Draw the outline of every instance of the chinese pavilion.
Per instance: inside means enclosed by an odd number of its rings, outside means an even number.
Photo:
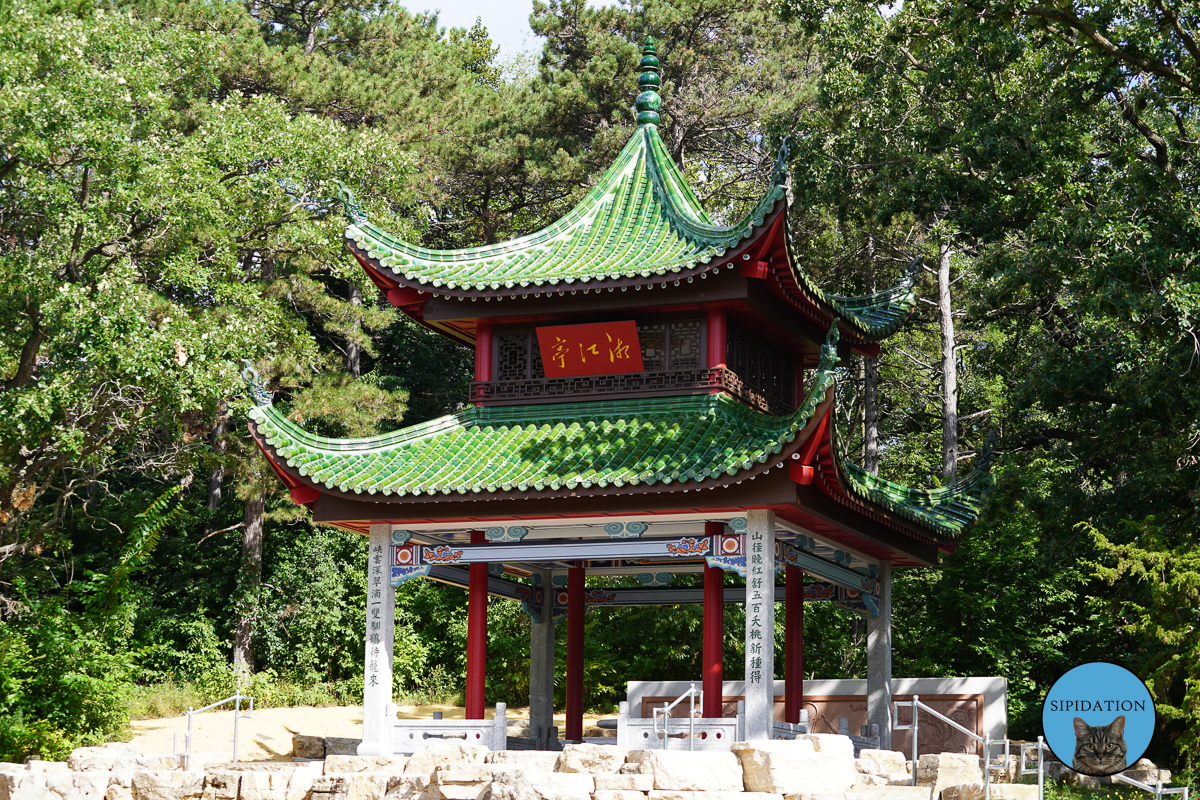
[[[258,387],[250,431],[295,501],[311,510],[314,520],[366,534],[370,548],[362,753],[392,753],[391,665],[395,586],[416,576],[469,587],[466,717],[483,719],[488,594],[520,600],[531,617],[531,727],[543,736],[553,722],[554,624],[567,619],[566,740],[582,738],[584,621],[587,606],[703,602],[703,717],[722,716],[722,605],[734,601],[746,606],[745,736],[774,736],[774,632],[777,595],[784,606],[784,721],[797,724],[803,699],[803,606],[806,596],[858,609],[868,617],[868,717],[889,747],[891,578],[892,568],[935,564],[972,526],[990,481],[987,455],[972,475],[936,491],[907,488],[869,474],[841,457],[833,423],[834,367],[853,353],[872,357],[915,307],[912,274],[891,290],[856,298],[826,293],[796,267],[789,251],[782,156],[773,183],[750,213],[732,225],[714,224],[667,153],[657,128],[660,76],[653,40],[647,40],[639,69],[636,130],[618,157],[573,211],[544,229],[504,243],[457,250],[430,250],[398,239],[372,224],[345,189],[347,247],[391,303],[418,323],[476,350],[471,406],[451,416],[367,439],[327,439],[292,424]],[[634,575],[641,588],[587,590],[587,575]],[[703,590],[671,586],[673,576],[704,573]],[[745,586],[723,586],[725,570],[745,577]]]

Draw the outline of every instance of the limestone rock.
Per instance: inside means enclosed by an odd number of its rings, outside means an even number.
[[[0,761],[0,772],[8,772],[19,771],[26,772],[28,771],[27,767],[24,763],[10,762],[6,762]]]
[[[733,743],[732,750],[741,763],[746,791],[788,794],[850,791],[860,774],[855,768],[852,745],[849,752],[835,739],[850,739],[831,735],[814,735],[826,737],[822,741],[807,737],[790,740],[777,740]]]
[[[907,785],[867,786],[856,788],[854,800],[938,800],[932,796],[932,787],[917,786]]]
[[[644,774],[653,775],[653,771],[651,767],[648,763],[636,762],[628,762],[619,769],[619,774]]]
[[[31,772],[43,773],[61,771],[69,771],[70,767],[67,762],[49,761],[45,761],[38,759],[28,761],[27,769]]]
[[[0,800],[103,800],[108,787],[108,776],[103,773],[80,773],[56,769],[40,772],[0,772]]]
[[[204,787],[201,800],[238,800],[241,782],[242,772],[227,770],[213,770],[206,773]]]
[[[982,760],[977,755],[953,753],[921,754],[916,765],[916,784],[923,786],[931,786],[933,797],[937,798],[946,787],[970,784],[983,784],[984,779],[983,775]]]
[[[389,777],[385,796],[386,800],[436,800],[437,786],[431,780],[429,776],[419,775],[394,775]]]
[[[742,768],[735,754],[718,751],[691,752],[687,751],[639,751],[629,751],[628,758],[630,763],[639,763],[654,775],[654,790],[695,791],[710,792],[715,791],[740,792],[743,788]]]
[[[663,790],[652,790],[649,794],[649,800],[783,800],[782,795],[769,793],[743,792],[714,791],[708,792]]]
[[[836,734],[802,734],[796,738],[813,742],[814,748],[816,752],[832,754],[848,754],[852,760],[854,756],[854,746],[852,740],[847,736]]]
[[[553,771],[559,756],[558,751],[516,750],[488,752],[484,759],[486,763],[503,764],[519,766],[540,771]]]
[[[333,755],[356,755],[358,746],[361,742],[361,739],[356,739],[340,737],[325,737],[324,742],[324,751],[326,756]]]
[[[306,769],[263,771],[246,772],[242,776],[239,796],[240,800],[305,800],[318,778],[322,777],[312,770]],[[386,788],[386,782],[380,788]]]
[[[594,776],[596,791],[630,791],[647,792],[653,789],[654,778],[652,774],[598,774]]]
[[[989,788],[991,800],[1038,800],[1038,788],[1036,784],[992,783]],[[984,800],[985,794],[985,787],[976,783],[945,787],[942,791],[941,800]]]
[[[132,791],[131,787],[110,783],[105,792],[104,796],[105,800],[132,800]]]
[[[86,747],[73,750],[67,763],[71,771],[110,771],[119,767],[130,768],[136,765],[137,753],[131,754],[107,747]]]
[[[1150,759],[1140,758],[1128,769],[1121,774],[1152,786],[1161,780],[1165,786],[1171,781],[1171,770],[1159,769]]]
[[[884,776],[871,774],[860,774],[856,779],[852,787],[852,791],[857,791],[862,787],[887,786],[889,782],[888,778]]]
[[[901,753],[892,750],[864,749],[857,755],[856,768],[861,763],[866,768],[859,770],[869,774],[894,776],[908,774],[905,759]]]
[[[617,773],[626,760],[628,751],[624,748],[614,746],[584,743],[580,744],[566,744],[559,755],[554,771],[570,773]]]
[[[496,772],[491,789],[491,800],[590,800],[595,788],[594,780],[591,775],[584,773],[567,773],[547,772],[524,769],[513,769]]]
[[[173,770],[169,771],[159,770],[139,770],[133,774],[131,787],[134,800],[187,800],[201,797],[204,788],[205,778],[203,772]]]
[[[593,795],[592,800],[646,800],[646,795],[642,792],[630,790],[619,790],[597,789]]]
[[[325,760],[324,767],[324,774],[344,773],[381,772],[398,774],[402,773],[408,761],[408,757],[400,755],[394,756],[328,755]]]
[[[431,775],[436,768],[461,763],[483,763],[483,758],[489,751],[486,746],[465,744],[455,741],[438,741],[409,756],[403,774],[414,774]]]
[[[382,800],[388,789],[390,776],[382,773],[340,773],[315,777],[311,787],[311,800]]]
[[[326,757],[325,744],[325,738],[323,737],[295,734],[292,738],[292,757],[311,758],[321,759]]]

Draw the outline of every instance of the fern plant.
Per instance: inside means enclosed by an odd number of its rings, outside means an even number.
[[[180,486],[173,486],[165,491],[146,509],[136,516],[136,523],[129,535],[128,541],[115,568],[109,573],[87,572],[88,581],[83,590],[87,596],[85,602],[88,610],[102,618],[108,617],[129,591],[130,580],[133,575],[147,568],[150,557],[159,542],[164,528],[184,511],[181,503],[170,507],[180,490]]]

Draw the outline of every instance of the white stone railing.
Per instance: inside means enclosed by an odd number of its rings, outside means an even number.
[[[394,745],[395,754],[411,754],[425,748],[431,743],[451,739],[461,739],[468,744],[483,744],[493,751],[502,751],[506,749],[507,729],[506,704],[497,702],[494,718],[489,720],[441,719],[395,720]]]
[[[661,717],[643,718],[630,716],[628,702],[622,701],[619,705],[616,745],[632,750],[729,750],[732,743],[745,740],[745,702],[738,702],[738,716],[731,718],[679,718]]]

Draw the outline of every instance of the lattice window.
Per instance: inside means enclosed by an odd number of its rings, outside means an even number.
[[[742,326],[730,321],[727,331],[727,363],[729,368],[740,380],[742,390],[739,394],[749,395],[753,405],[764,407],[774,414],[789,414],[794,407],[794,365],[791,357],[775,348]]]
[[[672,370],[695,369],[703,366],[701,359],[701,348],[702,326],[699,320],[687,322],[674,322],[670,324],[670,358],[668,368]]]
[[[667,325],[660,323],[653,324],[641,324],[637,326],[644,367],[647,372],[664,371],[667,367],[667,352],[666,348],[667,336]]]
[[[497,379],[502,381],[513,380],[520,380],[529,378],[530,354],[530,334],[502,334],[497,336],[497,351],[498,359]]]

